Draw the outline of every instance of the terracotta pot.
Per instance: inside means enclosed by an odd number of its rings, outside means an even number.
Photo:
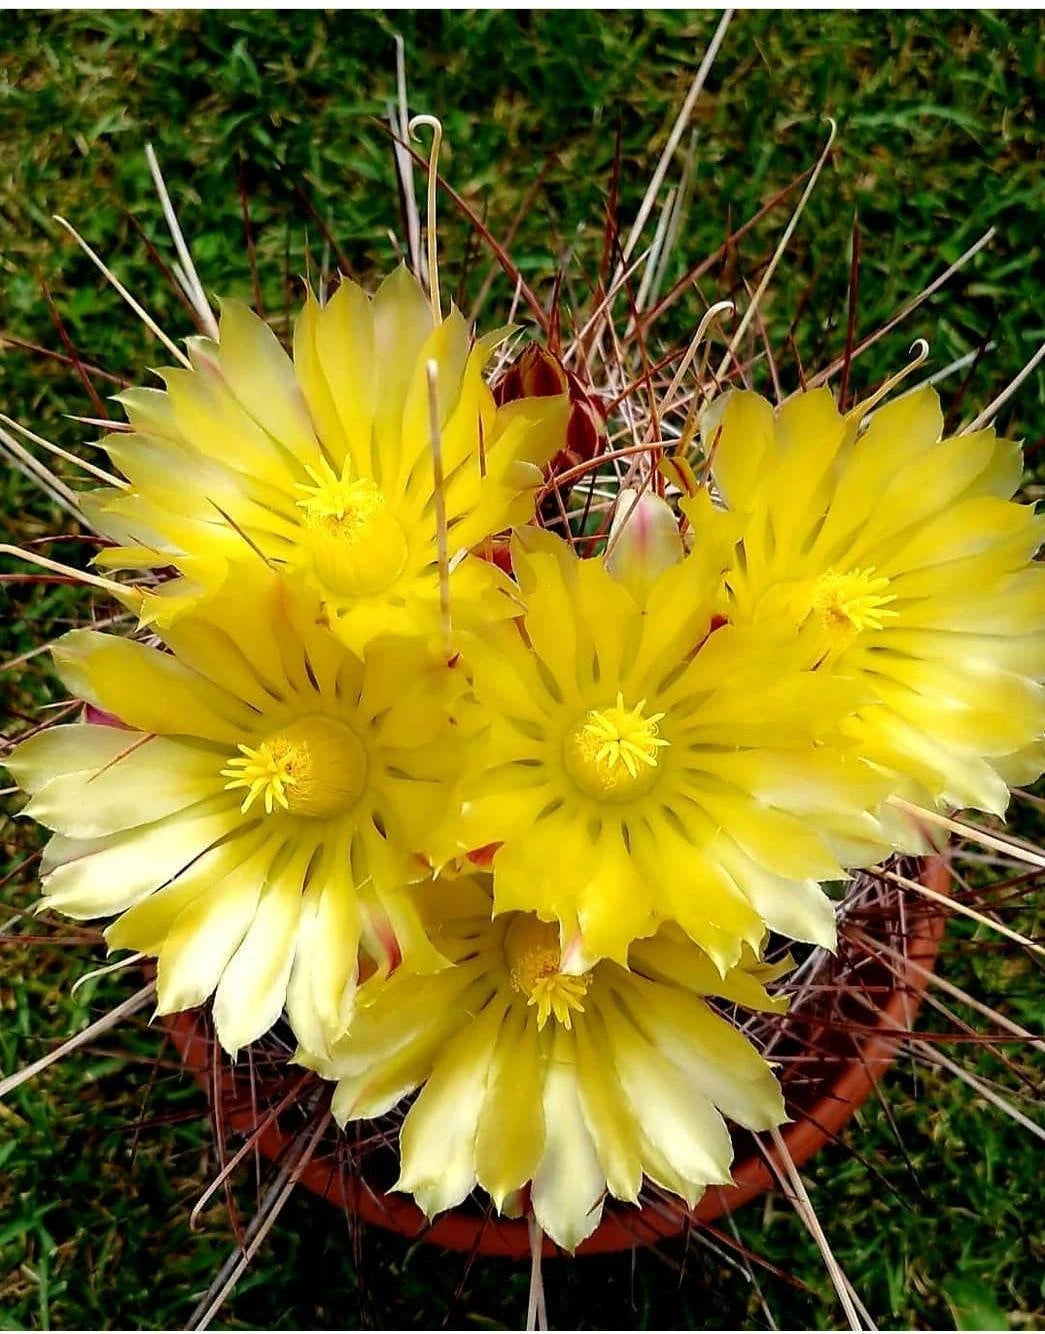
[[[836,1138],[892,1063],[902,1032],[913,1024],[928,977],[935,963],[944,924],[942,911],[906,900],[905,956],[919,968],[909,968],[902,981],[881,964],[878,971],[861,955],[863,1004],[847,1016],[793,1015],[812,1032],[806,1042],[821,1054],[819,1077],[802,1076],[805,1095],[785,1086],[792,1119],[782,1137],[793,1162],[799,1166]],[[441,1214],[431,1224],[408,1196],[379,1189],[345,1166],[334,1152],[319,1150],[301,1170],[298,1179],[307,1189],[367,1222],[451,1249],[520,1258],[531,1253],[526,1219],[509,1219],[463,1207]],[[733,1186],[710,1189],[692,1212],[682,1202],[660,1198],[635,1207],[608,1201],[602,1223],[577,1252],[587,1254],[629,1249],[680,1234],[691,1224],[707,1223],[778,1187],[777,1178],[749,1136],[739,1136]],[[167,1017],[163,1022],[184,1063],[213,1101],[215,1088],[221,1092],[220,1122],[226,1130],[251,1134],[264,1119],[262,1109],[275,1107],[302,1074],[296,1068],[245,1095],[244,1082],[223,1055],[216,1061],[216,1049],[205,1013],[193,1011]],[[274,1162],[282,1160],[299,1129],[271,1116],[257,1141],[261,1156]],[[932,858],[921,867],[920,879],[939,893],[946,893],[951,880],[944,861]],[[867,996],[873,996],[874,1021],[867,1023]],[[555,1244],[545,1238],[545,1254],[557,1254]],[[841,984],[837,993],[844,1006],[848,990]]]

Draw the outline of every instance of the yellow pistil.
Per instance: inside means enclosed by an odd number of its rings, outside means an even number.
[[[350,461],[347,457],[340,477],[324,460],[317,469],[310,466],[305,468],[313,484],[298,484],[296,489],[303,493],[303,498],[295,503],[305,511],[306,522],[311,526],[322,528],[343,540],[354,542],[362,537],[370,520],[385,506],[385,498],[373,480],[366,477],[351,480],[348,476]]]
[[[875,577],[874,567],[842,573],[829,568],[817,581],[810,602],[810,611],[817,616],[832,642],[841,648],[864,630],[881,630],[886,619],[899,614],[887,606],[896,600],[896,595],[886,594],[890,581],[884,577]]]
[[[365,751],[359,740],[344,724],[332,719],[310,717],[298,720],[254,747],[239,744],[240,756],[230,760],[220,775],[228,779],[226,790],[247,789],[240,811],[246,813],[259,800],[270,815],[280,809],[294,815],[325,819],[342,813],[351,807],[364,789],[366,773]]]
[[[513,988],[527,999],[528,1006],[536,1006],[538,1030],[542,1030],[552,1015],[568,1032],[572,1027],[574,1013],[584,1013],[583,999],[590,984],[590,974],[575,976],[560,972],[559,930],[557,925],[543,922],[528,914],[520,914],[512,918],[505,935],[504,949]]]
[[[585,719],[568,733],[564,753],[567,770],[582,789],[590,795],[620,800],[639,795],[648,790],[655,780],[659,761],[659,750],[670,743],[658,735],[658,725],[664,714],[645,715],[645,698],[632,709],[626,709],[622,693],[618,692],[615,706],[590,710]]]

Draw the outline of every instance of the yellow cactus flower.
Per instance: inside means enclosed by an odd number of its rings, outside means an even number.
[[[405,886],[429,872],[419,856],[446,800],[456,754],[448,720],[456,674],[417,637],[378,639],[358,658],[319,621],[315,603],[266,571],[256,579],[185,614],[163,633],[172,654],[114,635],[77,629],[55,645],[56,669],[73,695],[104,714],[112,726],[86,722],[49,728],[15,748],[7,767],[32,798],[24,812],[55,832],[43,855],[43,906],[78,919],[118,918],[105,932],[110,947],[136,949],[158,958],[158,1013],[176,1012],[213,998],[217,1034],[231,1053],[270,1028],[285,1006],[299,1039],[320,1050],[343,1033],[352,1014],[360,949],[378,969],[442,967],[418,920]]]
[[[295,1059],[338,1081],[331,1106],[338,1123],[384,1114],[420,1086],[400,1133],[401,1173],[395,1189],[410,1191],[429,1217],[462,1201],[479,1183],[501,1211],[529,1183],[532,1210],[546,1234],[571,1251],[599,1224],[606,1194],[635,1203],[644,1176],[694,1206],[707,1185],[728,1183],[733,1150],[723,1116],[752,1130],[767,1130],[786,1119],[779,1086],[768,1064],[735,1027],[714,1013],[703,997],[717,995],[749,1009],[780,1012],[787,1006],[764,990],[788,965],[768,967],[749,954],[723,978],[703,953],[672,926],[632,947],[628,969],[604,960],[582,975],[563,974],[556,928],[529,914],[508,914],[491,922],[489,877],[424,886],[434,941],[455,966],[413,981],[399,975],[362,984],[354,1025],[326,1059],[300,1050]]]
[[[188,339],[191,368],[164,369],[165,390],[135,389],[120,396],[133,430],[111,434],[102,443],[130,484],[125,490],[105,489],[87,497],[84,504],[99,531],[119,543],[98,558],[109,568],[179,570],[184,577],[145,600],[143,619],[163,624],[224,582],[230,564],[261,555],[277,568],[304,573],[329,609],[335,628],[356,652],[376,633],[422,631],[438,623],[439,595],[433,461],[430,442],[428,363],[435,362],[452,597],[458,618],[512,613],[511,586],[490,563],[467,555],[496,532],[531,517],[541,466],[564,445],[569,409],[567,394],[497,406],[481,375],[493,344],[471,342],[466,322],[457,310],[438,323],[416,279],[400,268],[371,296],[346,279],[323,307],[309,294],[296,325],[292,363],[267,325],[240,302],[223,302],[218,340]]]
[[[882,779],[840,745],[819,744],[854,707],[855,695],[846,680],[800,669],[796,636],[779,637],[713,620],[730,542],[718,543],[710,525],[694,552],[651,577],[641,604],[627,583],[608,572],[602,560],[578,558],[562,541],[533,529],[518,532],[512,554],[526,616],[461,641],[478,698],[491,721],[463,790],[463,807],[444,860],[478,849],[491,850],[496,911],[530,910],[561,925],[566,971],[579,973],[604,956],[625,964],[631,942],[674,920],[725,970],[737,963],[745,943],[757,949],[767,925],[793,938],[834,945],[833,908],[817,881],[844,878],[843,866],[874,860],[886,844],[873,810],[887,791]]]
[[[1008,799],[1007,781],[1030,781],[1045,767],[1041,744],[1045,707],[1045,568],[1032,562],[1045,530],[1031,507],[1011,500],[1023,474],[1021,450],[989,428],[942,439],[943,421],[936,392],[925,387],[876,410],[861,434],[861,408],[843,417],[826,389],[797,395],[777,411],[752,392],[731,395],[716,433],[713,474],[726,503],[743,518],[743,534],[726,579],[728,618],[742,625],[789,628],[806,644],[807,659],[862,683],[869,697],[845,728],[862,755],[894,774],[893,782],[924,801],[1003,813]]]

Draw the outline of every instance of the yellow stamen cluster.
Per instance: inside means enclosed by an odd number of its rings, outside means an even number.
[[[402,526],[377,484],[368,476],[349,478],[351,462],[347,458],[340,476],[324,461],[306,468],[313,484],[298,484],[296,488],[303,495],[296,503],[305,513],[299,537],[300,551],[322,585],[350,598],[372,596],[387,590],[403,571],[408,555],[408,546]]]
[[[645,698],[631,709],[625,707],[623,694],[618,692],[615,705],[605,709],[590,709],[584,720],[568,734],[565,757],[566,767],[580,787],[591,795],[620,799],[639,795],[650,787],[655,779],[659,761],[659,751],[670,743],[658,735],[658,725],[665,715],[661,712],[645,716]]]
[[[845,642],[866,629],[881,630],[885,619],[897,616],[897,612],[888,608],[888,604],[896,601],[896,595],[886,594],[890,581],[882,576],[875,577],[874,567],[844,572],[828,569],[818,580],[811,599],[810,608],[833,640]]]
[[[270,815],[280,809],[291,814],[323,819],[338,815],[350,808],[362,791],[366,772],[365,751],[356,736],[343,724],[332,719],[307,716],[253,747],[240,743],[238,757],[231,759],[220,775],[228,779],[226,790],[247,789],[241,808],[245,814],[259,800]]]
[[[362,537],[370,520],[385,507],[385,498],[373,480],[365,476],[353,480],[348,477],[350,462],[347,458],[340,477],[324,460],[316,467],[306,467],[313,484],[300,484],[295,488],[304,494],[296,504],[305,511],[306,520],[310,526],[322,528],[345,541],[356,542]]]
[[[519,914],[512,919],[505,936],[504,949],[512,987],[526,998],[528,1006],[536,1006],[538,1030],[543,1030],[549,1018],[553,1017],[568,1031],[572,1029],[573,1013],[584,1013],[583,999],[588,990],[590,979],[588,974],[575,976],[562,973],[558,926],[526,914]]]
[[[232,759],[220,775],[229,779],[225,786],[227,791],[246,787],[247,793],[240,808],[245,814],[257,799],[263,799],[266,813],[273,814],[276,804],[289,811],[288,789],[296,786],[296,772],[308,758],[297,748],[291,747],[280,737],[254,748],[241,744],[238,748],[242,753],[240,758]]]

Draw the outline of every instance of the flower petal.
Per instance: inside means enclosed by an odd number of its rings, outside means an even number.
[[[516,1006],[510,1012],[498,1037],[478,1126],[475,1151],[476,1173],[479,1183],[490,1195],[499,1211],[508,1195],[531,1180],[540,1163],[545,1141],[545,1125],[541,1096],[547,1055],[542,1050],[533,1011]]]
[[[223,757],[203,745],[108,728],[89,729],[113,734],[123,742],[121,749],[94,771],[61,773],[43,786],[22,813],[63,834],[79,838],[99,838],[170,817],[192,805],[220,794],[225,784],[220,775]],[[75,756],[65,760],[55,753],[55,764],[79,763]]]
[[[311,850],[304,853],[299,847],[292,855],[284,857],[270,868],[256,912],[239,945],[224,969],[214,997],[213,1014],[218,1039],[224,1049],[233,1055],[269,1030],[283,1011],[292,964],[295,956],[304,880]]]
[[[225,968],[242,941],[254,918],[258,902],[274,853],[272,842],[265,842],[254,854],[185,906],[175,919],[158,950],[157,989],[157,1014],[166,1014],[181,1011],[204,1003],[215,989]]]
[[[225,299],[220,302],[220,324],[219,359],[222,373],[232,393],[243,410],[265,431],[303,462],[313,462],[319,452],[308,411],[291,362],[269,325],[241,301]]]
[[[708,1184],[727,1184],[731,1180],[732,1144],[722,1118],[692,1079],[658,1050],[642,1034],[632,1019],[608,1006],[601,1009],[620,1080],[642,1132],[644,1169],[652,1179],[683,1197],[691,1207],[699,1200]]]
[[[705,1003],[688,994],[634,977],[627,980],[637,994],[631,1012],[650,1043],[682,1071],[707,1100],[721,1112],[749,1130],[767,1130],[787,1120],[780,1087],[769,1065],[754,1047],[735,1027],[713,1013]]]
[[[637,1122],[617,1078],[611,1051],[600,1019],[593,1004],[583,1023],[577,1022],[575,1039],[578,1091],[585,1120],[609,1191],[618,1199],[637,1203],[643,1175],[640,1136]]]
[[[446,1045],[432,1074],[405,1119],[400,1136],[401,1173],[394,1189],[410,1192],[428,1217],[460,1203],[476,1185],[476,1138],[492,1062],[506,1010],[506,1003],[495,995],[481,1012]]]
[[[544,1232],[567,1251],[572,1251],[595,1230],[601,1218],[606,1182],[580,1100],[575,1048],[568,1035],[556,1025],[552,1056],[545,1075],[543,1101],[546,1135],[544,1153],[532,1185],[532,1204],[534,1215]]]
[[[175,878],[206,850],[245,824],[244,818],[234,805],[231,810],[194,810],[124,834],[79,845],[70,859],[55,865],[44,878],[42,907],[58,910],[79,921],[118,913]]]
[[[172,657],[139,643],[90,630],[74,630],[63,636],[54,647],[54,660],[60,678],[74,695],[118,716],[126,725],[139,731],[164,735],[186,734],[234,745],[252,730],[254,714],[248,706],[194,673]]]
[[[319,846],[301,907],[297,946],[287,991],[287,1010],[294,1032],[305,1049],[323,1056],[346,1031],[354,1013],[361,923],[349,852],[351,830],[342,828],[326,843]]]

